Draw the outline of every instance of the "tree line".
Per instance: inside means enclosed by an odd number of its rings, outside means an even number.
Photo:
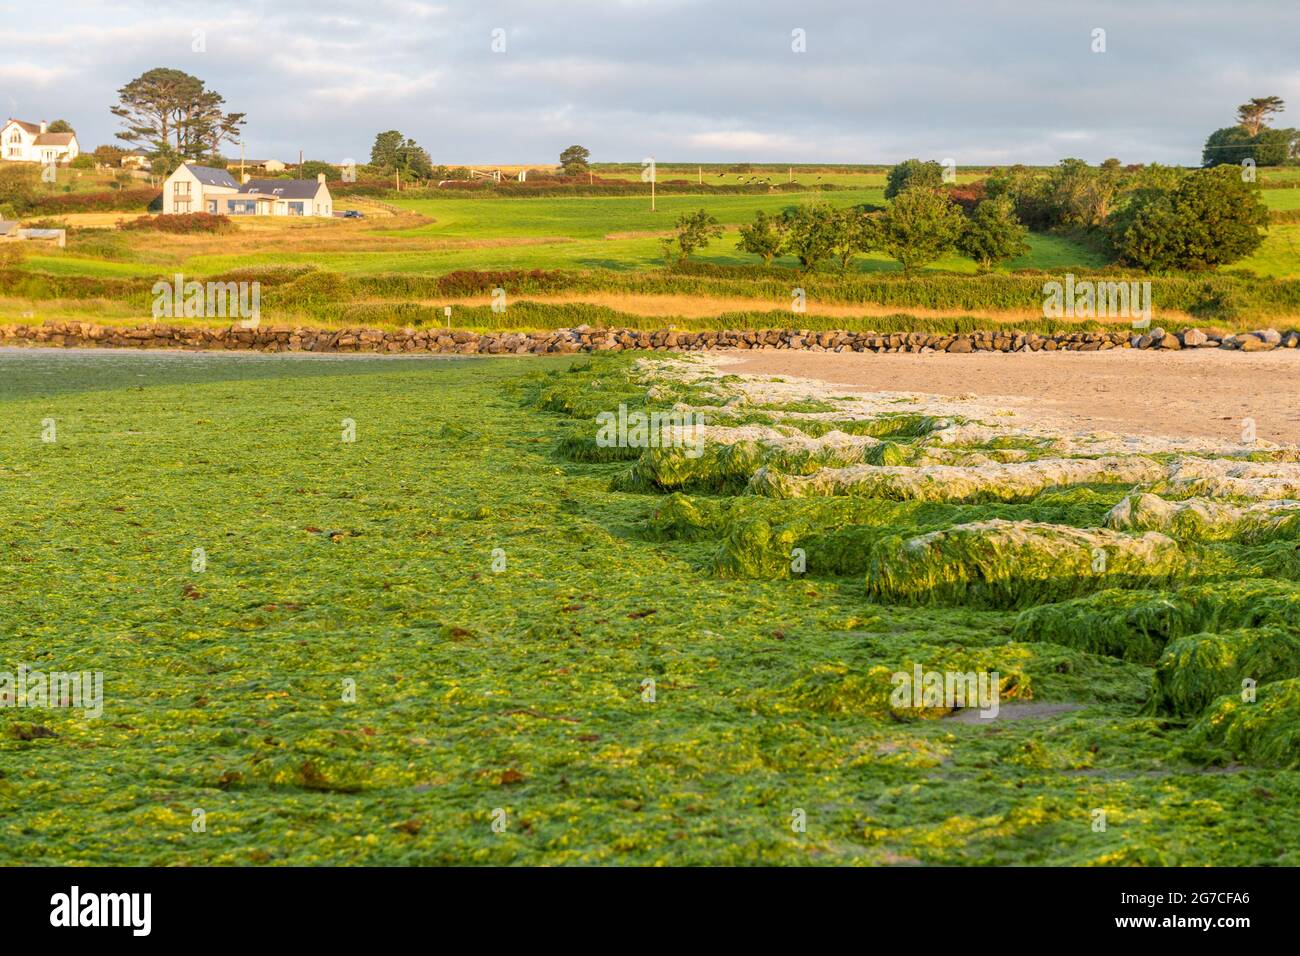
[[[890,169],[885,190],[888,206],[861,205],[842,209],[822,201],[789,208],[774,215],[761,211],[739,230],[737,249],[759,257],[766,266],[779,257],[793,257],[804,272],[828,263],[845,272],[857,255],[878,252],[898,262],[907,275],[954,251],[974,260],[985,273],[1027,253],[1029,231],[1079,234],[1104,248],[1118,263],[1151,271],[1211,269],[1247,257],[1260,245],[1269,217],[1255,181],[1231,166],[1189,170],[1166,166],[1123,167],[1113,158],[1095,167],[1071,157],[1046,172],[1017,166],[1002,170],[966,187],[947,186],[939,163],[911,159]],[[716,218],[703,209],[679,217],[674,235],[661,241],[666,261],[679,264],[724,233]]]

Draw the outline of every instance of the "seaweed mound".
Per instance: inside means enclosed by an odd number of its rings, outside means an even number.
[[[1193,498],[1177,501],[1169,501],[1150,493],[1126,496],[1107,515],[1105,523],[1110,529],[1124,531],[1159,531],[1178,538],[1213,540],[1239,539],[1245,541],[1260,541],[1278,537],[1290,537],[1300,534],[1300,501],[1282,500],[1259,501],[1246,505],[1237,505],[1208,498]]]
[[[1131,535],[1104,529],[1081,529],[1063,525],[997,519],[960,525],[908,539],[893,536],[878,543],[871,554],[866,582],[868,594],[889,603],[965,603],[980,607],[1011,608],[1072,597],[1107,587],[1146,587],[1171,581],[1187,572],[1189,560],[1175,540],[1155,532]]]
[[[1300,677],[1270,683],[1258,688],[1256,699],[1252,701],[1239,694],[1220,697],[1190,730],[1194,745],[1254,764],[1285,769],[1300,769]]]
[[[1174,463],[1168,474],[1169,487],[1180,494],[1211,497],[1235,497],[1278,500],[1300,498],[1300,464],[1289,462],[1259,462],[1228,459],[1184,458]]]
[[[1151,705],[1155,712],[1189,716],[1199,715],[1219,696],[1240,693],[1247,678],[1259,685],[1300,676],[1300,629],[1274,627],[1238,628],[1216,633],[1201,632],[1180,637],[1167,646],[1156,668],[1157,686]]]
[[[805,476],[783,474],[772,468],[764,468],[755,473],[747,488],[750,493],[778,498],[847,495],[892,499],[965,502],[1029,500],[1046,489],[1088,484],[1136,484],[1159,481],[1166,475],[1165,467],[1153,459],[1137,456],[1095,458],[1050,458],[1005,464],[994,462],[974,466],[932,465],[909,467],[864,464],[842,468],[824,468]]]

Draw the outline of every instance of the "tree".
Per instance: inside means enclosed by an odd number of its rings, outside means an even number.
[[[1285,103],[1280,97],[1274,96],[1253,98],[1248,102],[1238,107],[1237,111],[1239,124],[1251,137],[1257,136],[1267,125],[1266,120],[1270,115],[1282,112],[1285,108]]]
[[[74,131],[71,125],[65,119],[58,119],[49,124],[48,128],[48,132],[53,133],[70,133]]]
[[[138,147],[148,146],[161,153],[166,149],[172,150],[168,157],[181,162],[216,153],[224,141],[235,141],[245,120],[245,113],[224,113],[224,99],[217,92],[207,89],[203,81],[180,70],[155,67],[118,90],[119,104],[110,111],[123,121],[124,129],[117,134],[118,138]]]
[[[1241,126],[1233,126],[1217,130],[1208,137],[1203,149],[1202,164],[1208,167],[1224,164],[1240,164],[1244,159],[1255,159],[1254,137]]]
[[[1007,197],[1013,204],[1017,218],[1028,227],[1035,230],[1045,230],[1057,224],[1055,218],[1056,213],[1048,194],[1048,181],[1045,177],[1022,165],[1015,165],[995,172],[985,182],[986,197],[992,199]]]
[[[665,239],[661,242],[666,260],[682,263],[697,250],[708,246],[713,239],[721,237],[724,231],[717,219],[703,208],[694,213],[683,213],[676,221],[676,236],[671,239]]]
[[[370,156],[370,164],[379,168],[390,171],[399,168],[401,150],[405,142],[403,134],[396,130],[389,130],[376,135]]]
[[[885,199],[892,199],[907,189],[917,187],[937,189],[943,184],[943,169],[938,162],[930,161],[924,162],[914,158],[905,161],[890,169],[884,194]]]
[[[770,265],[774,257],[780,254],[785,240],[786,220],[779,216],[770,216],[759,210],[753,223],[739,227],[739,240],[736,247],[742,251],[759,256],[765,266]]]
[[[833,233],[832,252],[842,271],[847,271],[854,255],[871,251],[876,241],[875,222],[864,208],[858,207],[851,207],[839,211],[835,216]]]
[[[127,151],[119,147],[109,144],[97,146],[93,152],[94,159],[100,164],[112,167],[119,167],[123,158],[127,155]]]
[[[989,271],[994,264],[1009,260],[1029,253],[1029,246],[1025,241],[1028,231],[1015,216],[1013,204],[1009,198],[1002,197],[997,199],[987,199],[978,204],[973,215],[969,219],[957,244],[958,250],[978,263],[984,271]]]
[[[565,175],[578,175],[588,172],[589,168],[588,162],[590,155],[589,150],[579,145],[573,145],[563,150],[560,156],[560,163]]]
[[[0,168],[0,212],[18,218],[37,197],[38,174],[30,165],[18,163],[1,163]]]
[[[1285,164],[1290,157],[1300,131],[1293,129],[1270,129],[1263,129],[1255,138],[1254,146],[1256,163],[1260,166],[1279,166]]]
[[[315,179],[320,174],[324,174],[328,181],[336,181],[341,179],[340,169],[332,164],[321,161],[307,160],[302,163],[298,175],[302,179]]]
[[[827,203],[821,202],[801,206],[783,212],[785,239],[781,252],[797,257],[802,271],[812,270],[821,261],[834,254],[838,232],[837,211]]]
[[[1264,239],[1261,229],[1269,222],[1268,210],[1260,197],[1258,184],[1244,181],[1239,171],[1227,166],[1191,171],[1172,189],[1147,189],[1135,194],[1110,224],[1109,239],[1121,263],[1153,271],[1176,269],[1210,269],[1235,261],[1255,251]]]
[[[396,130],[390,130],[377,134],[371,152],[370,164],[389,173],[398,172],[410,179],[430,179],[433,171],[431,161],[426,151],[412,139],[404,137],[402,133]]]
[[[878,222],[879,232],[878,247],[901,264],[905,273],[910,273],[917,268],[937,259],[954,247],[964,229],[964,218],[959,210],[948,198],[934,190],[908,188],[897,196]]]
[[[1110,213],[1115,196],[1119,188],[1122,173],[1118,160],[1109,161],[1101,167],[1091,167],[1083,160],[1070,158],[1061,161],[1048,175],[1046,189],[1054,225],[1089,228],[1102,225]]]

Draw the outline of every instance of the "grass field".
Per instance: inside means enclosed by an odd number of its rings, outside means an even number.
[[[860,180],[879,180],[868,187],[824,193],[766,195],[659,196],[655,212],[650,212],[648,197],[394,199],[413,216],[391,217],[363,200],[342,201],[339,206],[365,209],[373,219],[365,223],[241,222],[237,237],[171,237],[148,235],[106,242],[91,236],[62,254],[38,253],[29,256],[30,267],[63,274],[112,275],[151,275],[179,268],[199,276],[264,264],[314,264],[344,273],[434,273],[463,269],[514,269],[557,268],[643,270],[662,266],[659,238],[671,233],[677,215],[704,207],[730,229],[727,235],[698,254],[700,261],[722,264],[754,264],[758,258],[736,250],[735,226],[750,221],[759,209],[771,213],[812,200],[843,207],[863,203],[883,204],[883,174],[842,174]],[[1009,262],[1005,269],[1081,270],[1104,265],[1105,258],[1097,249],[1065,236],[1033,234],[1029,254]],[[1300,225],[1273,225],[1263,248],[1234,267],[1270,276],[1291,276],[1300,272],[1300,258],[1294,254]],[[1271,209],[1300,209],[1300,190],[1271,189],[1261,193]],[[954,253],[929,265],[929,271],[974,273],[976,264]],[[852,268],[862,272],[899,269],[898,264],[879,253],[857,257]],[[87,214],[95,226],[107,225],[102,214]],[[777,263],[794,266],[787,257]]]
[[[0,354],[0,549],[5,554],[7,659],[41,669],[103,671],[103,717],[62,710],[0,711],[0,862],[66,863],[803,863],[1297,864],[1300,774],[1249,737],[1244,764],[1223,765],[1232,748],[1197,734],[1194,715],[1149,712],[1156,673],[1137,645],[1102,649],[1091,630],[1033,637],[1023,617],[1050,594],[1021,607],[919,606],[874,592],[864,564],[874,542],[969,521],[1003,517],[1093,527],[1129,486],[1085,485],[983,503],[737,497],[735,484],[651,488],[610,489],[635,461],[586,462],[591,408],[646,399],[622,360],[568,373],[569,360],[298,360],[257,356]],[[999,670],[1005,707],[1051,704],[1031,718],[986,724],[892,711],[879,700],[878,673],[913,665]],[[1218,544],[1213,591],[1231,596],[1257,578],[1284,595],[1285,551]],[[708,403],[723,381],[683,387],[666,378],[662,402]],[[808,549],[808,574],[791,579],[774,574],[792,542]],[[897,420],[893,447],[925,449],[925,434]],[[750,411],[750,417],[826,408],[808,399]],[[1251,601],[1289,615],[1299,605]],[[343,442],[343,419],[355,422],[355,442]],[[794,812],[806,814],[806,833],[791,829]],[[58,439],[40,440],[51,417]]]
[[[780,298],[754,280],[748,293],[736,283],[724,290],[682,288],[681,305],[624,296],[616,304],[593,290],[620,292],[618,284],[641,277],[666,276],[660,243],[680,214],[705,208],[726,227],[726,233],[692,258],[707,267],[755,266],[759,258],[739,250],[737,228],[761,210],[772,213],[810,201],[842,206],[883,203],[885,170],[798,169],[795,177],[810,184],[817,175],[844,188],[794,193],[662,195],[652,213],[647,195],[623,196],[505,198],[479,195],[429,198],[418,191],[377,202],[363,197],[340,197],[339,206],[365,211],[362,221],[238,219],[234,232],[212,235],[172,235],[110,228],[127,214],[87,213],[67,217],[74,230],[64,251],[47,246],[28,248],[22,268],[54,277],[124,279],[182,275],[196,279],[267,267],[313,267],[371,284],[364,305],[413,303],[423,308],[474,305],[477,300],[426,295],[394,299],[382,292],[380,277],[433,277],[459,271],[567,270],[585,275],[578,299],[533,297],[538,306],[526,317],[530,327],[541,321],[547,302],[555,306],[550,325],[585,321],[573,304],[612,307],[614,321],[700,319],[700,303],[728,301],[728,312],[746,313],[787,307],[791,285],[781,284]],[[1000,267],[999,274],[1030,269],[1055,275],[1088,273],[1109,265],[1108,255],[1100,238],[1060,233],[1032,233],[1028,253]],[[28,321],[62,317],[126,322],[141,318],[139,303],[89,298],[63,301],[58,295],[30,298],[0,294],[0,317]],[[1300,277],[1300,223],[1274,224],[1257,252],[1222,271],[1278,279]],[[1038,303],[1009,305],[976,297],[945,313],[956,320],[976,314],[1029,323],[1042,319]],[[907,312],[921,321],[946,314],[928,302],[865,298],[855,320]],[[978,270],[974,261],[952,252],[923,268],[923,277],[974,277]],[[857,256],[846,271],[854,277],[889,276],[901,268],[881,252]],[[1211,319],[1235,322],[1290,322],[1294,312],[1260,300],[1240,315]],[[1297,189],[1264,189],[1261,195],[1272,210],[1297,209]],[[707,169],[706,182],[730,182],[738,176],[773,176],[778,170],[763,167],[746,174]],[[808,285],[789,256],[775,261],[782,283]],[[330,318],[306,306],[297,313],[277,312],[281,321],[322,322]],[[1191,322],[1187,304],[1162,303],[1171,322]],[[599,168],[602,177],[640,175],[636,166]],[[660,179],[683,178],[687,167],[660,166]],[[1285,181],[1291,170],[1265,170],[1264,182]],[[980,179],[987,171],[961,170],[958,178]],[[365,321],[384,322],[382,310],[370,310]],[[512,302],[526,297],[511,288]],[[828,264],[817,274],[834,275]]]

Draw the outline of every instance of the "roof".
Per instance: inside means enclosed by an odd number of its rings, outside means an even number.
[[[28,132],[34,134],[40,134],[40,125],[12,118],[4,125],[6,125],[10,122],[16,124]]]
[[[34,141],[34,145],[67,146],[75,139],[75,133],[47,133],[39,134]]]
[[[241,194],[255,193],[274,197],[280,199],[312,199],[316,196],[321,184],[317,180],[251,179],[238,189]]]
[[[237,188],[238,184],[227,170],[195,165],[187,163],[183,165],[204,185],[233,188]]]

